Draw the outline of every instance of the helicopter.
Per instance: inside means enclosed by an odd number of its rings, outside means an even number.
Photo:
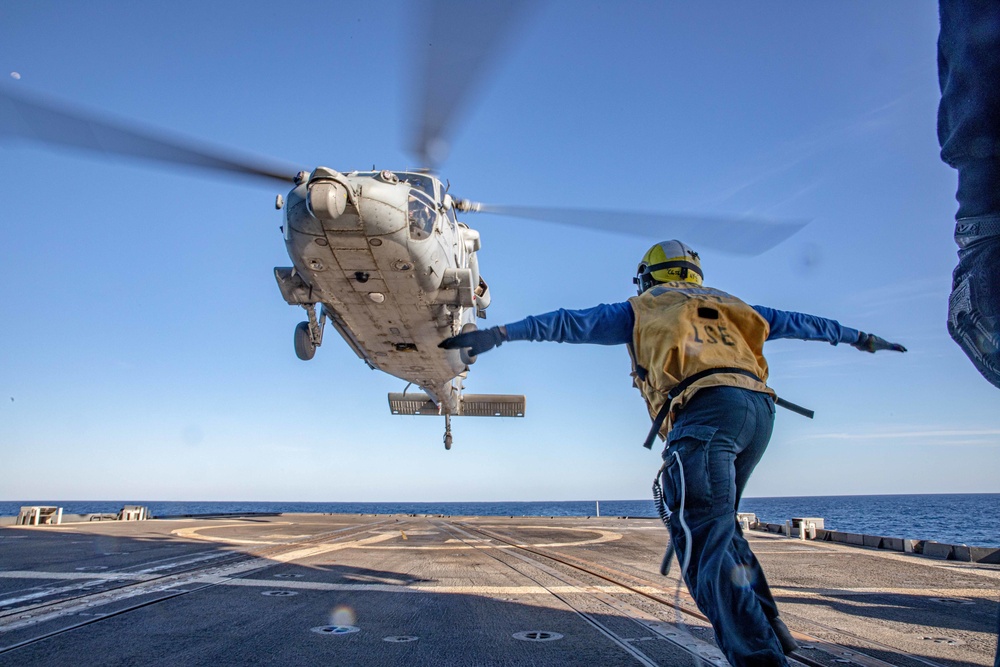
[[[321,165],[305,170],[292,165],[250,160],[226,150],[47,99],[0,86],[0,134],[43,143],[255,178],[290,188],[275,198],[282,217],[280,228],[291,265],[273,268],[279,293],[288,305],[305,310],[305,319],[293,325],[293,350],[300,361],[313,360],[329,324],[365,365],[408,382],[406,390],[387,396],[391,414],[444,417],[444,448],[452,449],[451,416],[524,417],[526,399],[522,395],[465,394],[465,383],[476,359],[465,350],[442,350],[436,346],[442,339],[477,328],[493,298],[479,267],[480,233],[459,218],[479,212],[631,232],[656,240],[672,233],[703,245],[742,254],[759,254],[796,232],[804,223],[631,212],[490,205],[459,198],[438,174],[456,112],[513,21],[512,12],[503,12],[503,20],[477,21],[493,28],[464,39],[432,39],[449,47],[435,50],[425,69],[439,78],[426,84],[437,102],[421,109],[412,149],[421,168],[397,170],[339,170]],[[449,26],[463,24],[462,12],[483,11],[472,3],[437,3],[431,26],[449,36],[459,34]],[[465,63],[461,76],[441,62]]]
[[[462,394],[462,382],[475,359],[464,350],[443,352],[435,345],[442,338],[476,328],[475,319],[484,317],[491,300],[489,286],[479,272],[477,253],[482,246],[479,233],[457,220],[457,211],[470,210],[475,203],[453,199],[438,179],[427,173],[390,171],[342,173],[323,167],[296,176],[296,186],[286,198],[279,197],[275,205],[285,210],[282,232],[294,266],[274,268],[276,280],[287,304],[303,306],[309,318],[295,327],[294,346],[298,359],[311,360],[322,340],[327,320],[359,358],[369,366],[418,385],[425,393],[391,393],[388,400],[393,415],[437,414],[445,417],[444,447],[451,449],[451,415],[524,417],[525,396]]]

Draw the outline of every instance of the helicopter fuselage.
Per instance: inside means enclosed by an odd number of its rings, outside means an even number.
[[[323,325],[326,318],[357,355],[370,366],[419,386],[437,405],[441,414],[458,414],[462,381],[472,360],[463,351],[438,349],[437,342],[475,326],[477,316],[484,317],[490,299],[488,287],[480,277],[476,253],[480,247],[479,234],[457,220],[454,204],[439,180],[426,173],[381,171],[341,173],[321,167],[300,176],[282,206],[284,213],[283,235],[293,267],[276,267],[275,277],[287,303],[307,308],[310,322],[299,326],[310,333],[305,356],[295,346],[300,358],[311,358],[311,351],[322,342]]]

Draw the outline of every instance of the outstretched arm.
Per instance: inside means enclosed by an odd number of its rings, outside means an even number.
[[[901,345],[889,342],[877,336],[844,326],[835,320],[797,312],[777,310],[762,306],[752,306],[769,324],[768,340],[782,338],[792,338],[804,340],[817,340],[826,341],[832,344],[847,343],[862,351],[874,352],[880,350],[889,350],[905,352],[906,348]]]
[[[470,354],[477,355],[510,340],[522,340],[596,344],[607,345],[624,344],[631,341],[634,324],[634,314],[628,301],[614,304],[603,304],[585,310],[568,310],[562,309],[541,315],[528,317],[522,320],[504,325],[458,335],[442,341],[438,346],[447,349],[470,348]]]

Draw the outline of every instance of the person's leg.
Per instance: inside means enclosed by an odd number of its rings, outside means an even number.
[[[761,414],[751,392],[729,388],[712,388],[698,393],[676,421],[664,455],[668,464],[664,472],[664,486],[669,508],[673,513],[670,524],[679,562],[683,563],[690,548],[690,561],[684,573],[685,580],[699,607],[711,621],[720,647],[735,667],[747,665],[786,665],[783,651],[753,588],[746,584],[742,559],[733,546],[736,530],[735,512],[737,499],[736,461],[739,454],[755,441],[761,427],[769,435],[774,411]],[[682,528],[685,523],[690,531],[690,541]]]
[[[940,33],[938,43],[938,75],[942,95],[938,115],[938,133],[942,160],[958,170],[958,180],[955,240],[959,247],[959,263],[953,274],[953,287],[949,303],[948,330],[982,375],[995,386],[1000,387],[1000,88],[995,84],[1000,76],[1000,4],[992,0],[940,0]],[[998,627],[998,647],[994,667],[1000,667],[1000,631]]]
[[[733,548],[742,565],[744,580],[757,597],[759,603],[786,655],[791,653],[800,647],[787,627],[779,616],[779,612],[763,571],[745,538],[741,527],[737,523],[733,540]],[[746,485],[753,471],[762,457],[770,438],[773,425],[774,403],[767,395],[755,394],[752,399],[759,404],[758,409],[761,416],[761,424],[754,437],[737,457],[735,462],[736,506],[737,511]]]
[[[1000,387],[1000,86],[995,85],[1000,76],[1000,4],[992,0],[940,0],[941,29],[938,44],[939,80],[942,94],[938,116],[938,132],[942,160],[958,170],[958,180],[955,240],[959,247],[959,263],[954,272],[952,292],[949,302],[948,331],[982,375],[994,385]]]

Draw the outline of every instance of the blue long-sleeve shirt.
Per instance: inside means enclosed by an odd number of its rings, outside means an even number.
[[[635,318],[630,302],[626,302],[603,304],[584,310],[559,310],[536,316],[529,316],[522,320],[505,325],[508,340],[522,340],[611,345],[632,343]],[[854,344],[859,336],[859,331],[842,325],[837,321],[802,313],[778,310],[762,306],[752,306],[769,324],[768,340],[782,338],[826,341],[834,345],[841,342]]]

